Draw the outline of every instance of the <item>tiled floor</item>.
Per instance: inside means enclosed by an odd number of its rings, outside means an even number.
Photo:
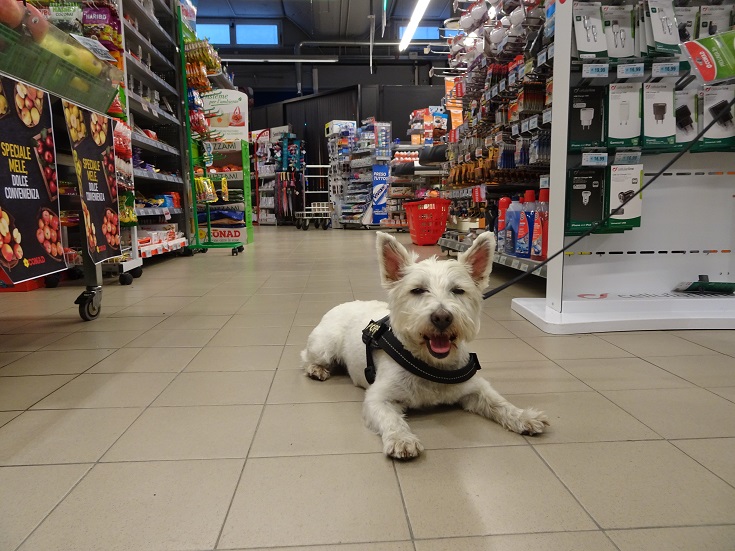
[[[530,438],[507,432],[495,424],[455,409],[410,413],[409,421],[427,449],[422,458],[409,463],[396,463],[382,456],[380,440],[362,425],[361,393],[343,376],[321,383],[303,377],[297,357],[310,331],[327,309],[345,300],[383,298],[377,275],[373,231],[302,231],[264,227],[239,258],[220,251],[150,264],[132,286],[105,285],[102,317],[91,324],[80,321],[73,303],[79,286],[0,296],[0,551],[198,551],[276,548],[345,551],[660,551],[735,550],[735,331],[688,331],[551,337],[542,333],[509,309],[513,296],[541,296],[544,283],[535,280],[512,288],[484,303],[482,336],[473,344],[483,366],[481,373],[516,404],[546,409],[552,424],[546,435]],[[513,273],[497,271],[492,282],[503,281]]]

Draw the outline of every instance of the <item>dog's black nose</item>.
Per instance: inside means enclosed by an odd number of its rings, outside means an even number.
[[[432,313],[430,318],[432,323],[436,328],[440,330],[444,330],[450,326],[453,320],[453,316],[450,312],[445,309],[441,309]]]

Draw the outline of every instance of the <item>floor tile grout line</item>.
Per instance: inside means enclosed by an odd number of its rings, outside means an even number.
[[[259,417],[252,435],[251,440],[244,458],[242,467],[237,480],[220,528],[215,541],[214,549],[218,548],[237,493],[246,468],[249,457],[264,415],[267,402],[269,396],[275,379],[275,372],[269,386],[268,391],[265,396],[263,405],[262,405]]]
[[[673,441],[667,440],[668,443],[677,451],[682,453],[688,457],[707,471],[716,477],[729,486],[735,489],[735,483],[730,482],[708,467],[684,450],[675,445]]]
[[[414,541],[415,537],[413,528],[404,494],[400,479],[397,468],[397,462],[396,458],[391,460],[395,478],[397,484],[402,506],[404,511],[406,521],[409,532],[410,538],[415,550],[415,545]]]

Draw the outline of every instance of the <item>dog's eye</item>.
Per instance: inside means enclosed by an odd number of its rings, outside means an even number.
[[[465,290],[460,288],[453,288],[451,292],[456,295],[460,295],[465,294]]]
[[[411,290],[411,293],[415,295],[419,295],[423,294],[427,292],[427,289],[421,288],[415,288]]]

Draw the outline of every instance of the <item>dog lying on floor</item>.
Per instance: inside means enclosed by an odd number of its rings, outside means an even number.
[[[384,453],[390,457],[405,459],[417,457],[424,448],[406,421],[403,414],[407,408],[417,409],[444,404],[459,404],[466,410],[495,421],[510,431],[531,435],[541,433],[549,422],[545,414],[532,408],[521,409],[511,404],[492,388],[487,380],[474,374],[479,365],[466,346],[479,334],[483,288],[487,287],[495,249],[495,240],[491,232],[482,233],[468,250],[454,260],[440,261],[434,257],[419,262],[392,236],[378,231],[377,246],[382,285],[388,290],[388,303],[376,301],[356,301],[342,304],[329,311],[309,336],[306,349],[301,353],[306,375],[323,382],[340,367],[345,367],[355,385],[366,389],[362,415],[368,427],[382,437]]]

